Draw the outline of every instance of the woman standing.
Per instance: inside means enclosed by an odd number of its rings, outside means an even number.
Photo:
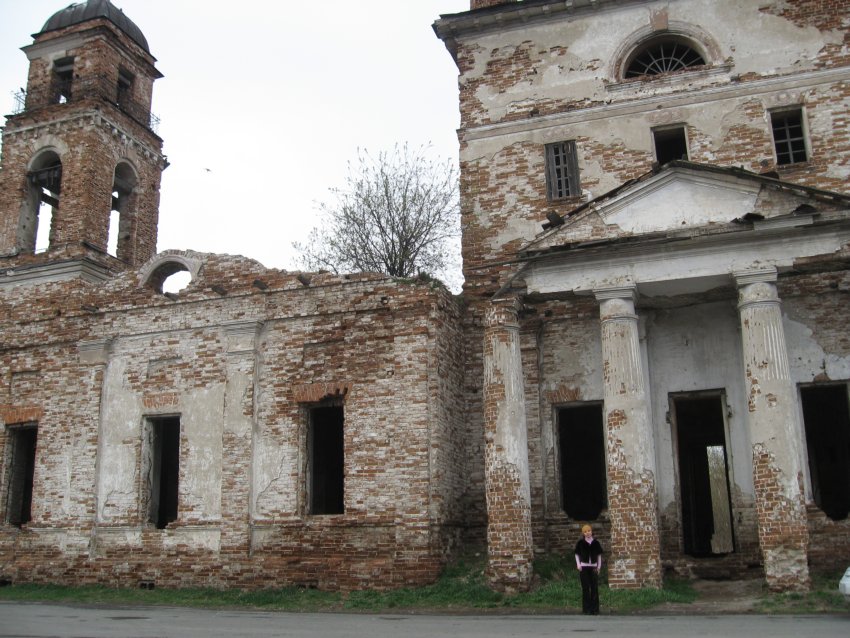
[[[594,538],[591,526],[586,524],[582,528],[583,537],[577,543],[575,549],[575,557],[577,569],[579,571],[582,590],[582,608],[584,614],[598,615],[599,611],[598,577],[602,564],[602,558],[603,550],[601,544]]]

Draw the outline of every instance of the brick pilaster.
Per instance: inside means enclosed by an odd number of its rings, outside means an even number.
[[[222,493],[221,497],[222,513],[221,548],[223,552],[248,553],[250,543],[249,534],[250,513],[249,509],[252,471],[249,456],[242,451],[252,449],[253,424],[255,417],[254,403],[256,343],[261,323],[252,321],[229,324],[225,327],[227,338],[227,377],[225,395],[225,409],[222,448],[223,457],[232,460],[222,465]]]
[[[488,579],[492,588],[510,592],[527,590],[531,580],[533,551],[532,547],[527,429],[518,319],[519,302],[515,299],[494,302],[487,310],[484,338],[484,384],[485,474],[488,521]]]

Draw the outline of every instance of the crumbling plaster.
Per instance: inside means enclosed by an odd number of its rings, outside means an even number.
[[[699,16],[697,31],[713,39],[702,48],[709,53],[717,46],[717,59],[708,59],[709,65],[719,65],[730,59],[733,63],[728,77],[720,81],[726,83],[731,75],[775,75],[815,68],[811,62],[825,45],[843,43],[843,32],[837,30],[822,32],[813,26],[800,26],[778,15],[753,11],[754,2],[736,3],[719,5],[713,0],[684,0],[677,2],[655,2],[601,10],[590,16],[578,16],[566,23],[559,15],[557,21],[530,23],[478,36],[470,49],[474,62],[464,75],[468,81],[510,69],[505,81],[476,84],[475,98],[485,109],[485,122],[499,122],[512,110],[512,103],[518,100],[523,102],[539,94],[547,100],[571,102],[581,95],[581,103],[588,104],[610,102],[612,98],[607,86],[621,60],[616,59],[621,43],[632,39],[636,25],[651,26],[654,14],[661,12],[667,14],[667,24],[693,25],[695,16]],[[526,60],[521,69],[511,69],[510,63],[518,54]],[[695,84],[708,86],[719,81],[708,77],[695,80]],[[600,19],[606,21],[604,30],[596,26]]]
[[[751,446],[746,418],[740,327],[734,300],[724,301],[673,309],[644,311],[656,442],[659,500],[662,509],[677,500],[678,457],[673,428],[673,418],[669,395],[709,390],[722,392],[726,418],[727,458],[730,468],[730,484],[752,499],[753,481],[751,466]]]
[[[222,438],[224,419],[224,383],[211,383],[203,387],[185,387],[179,394],[169,392],[157,398],[147,397],[131,381],[146,370],[172,378],[179,377],[179,366],[191,366],[199,345],[194,339],[172,335],[126,337],[115,340],[104,378],[98,489],[98,522],[108,524],[136,519],[138,505],[143,499],[139,461],[142,448],[145,418],[181,414],[180,458],[181,511],[190,511],[192,521],[218,521],[221,516],[221,494]],[[169,354],[162,365],[152,365],[148,358],[158,351],[163,352],[162,343],[177,342],[165,350]]]
[[[827,350],[825,345],[819,341],[810,320],[806,323],[806,317],[802,314],[803,308],[797,308],[793,302],[784,301],[783,306],[785,314],[783,323],[789,347],[789,354],[791,377],[797,383],[810,383],[816,381],[850,379],[850,352],[846,352]],[[834,344],[834,347],[840,348],[840,344]]]
[[[518,493],[530,502],[529,468],[524,395],[524,382],[522,376],[522,369],[517,360],[518,343],[513,340],[505,342],[493,338],[492,355],[485,369],[485,384],[502,384],[504,394],[498,402],[497,416],[490,444],[495,448],[505,464],[514,466],[512,471],[520,482]]]

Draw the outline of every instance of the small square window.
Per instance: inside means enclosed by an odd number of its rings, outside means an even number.
[[[771,120],[776,156],[778,166],[808,161],[802,109],[794,110],[785,110],[771,113]]]
[[[685,127],[680,126],[673,128],[652,129],[652,130],[656,158],[657,162],[662,165],[675,160],[688,160],[687,140]]]
[[[580,188],[576,146],[575,141],[565,141],[546,145],[545,149],[546,155],[546,170],[547,196],[550,201],[579,196],[581,192]]]

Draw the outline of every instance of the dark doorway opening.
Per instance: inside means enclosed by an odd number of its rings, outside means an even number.
[[[151,468],[150,473],[150,502],[149,521],[159,529],[163,529],[170,523],[177,520],[178,508],[180,429],[180,417],[150,419]]]
[[[688,154],[685,127],[671,128],[655,129],[652,131],[654,140],[656,159],[660,165],[676,160],[688,160]]]
[[[601,403],[593,403],[559,408],[557,413],[559,444],[562,498],[563,507],[568,517],[575,520],[596,520],[601,512],[607,505],[607,480],[603,420]]]
[[[31,517],[37,433],[37,426],[15,426],[7,428],[7,446],[9,446],[7,483],[6,523],[19,527],[31,521]]]
[[[309,513],[315,515],[338,514],[344,513],[344,412],[342,406],[322,406],[310,408],[307,438],[308,452],[308,485]]]
[[[679,475],[684,549],[686,554],[696,557],[703,557],[727,554],[734,551],[734,535],[732,521],[723,407],[724,401],[722,394],[694,396],[681,396],[671,398],[674,411],[678,446]]]
[[[845,384],[804,387],[800,388],[805,427],[809,466],[814,501],[832,521],[846,519],[850,510],[850,408],[848,404],[848,388]]]

